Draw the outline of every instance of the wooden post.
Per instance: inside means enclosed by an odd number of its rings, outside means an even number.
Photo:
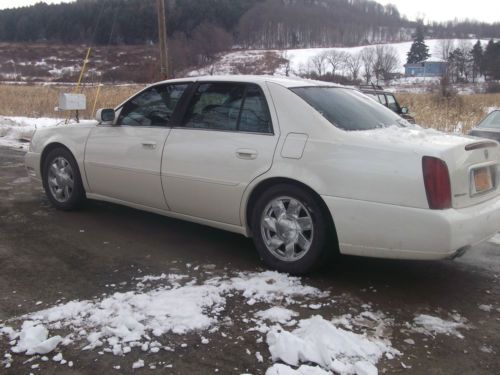
[[[157,0],[158,26],[159,37],[160,53],[160,78],[163,80],[168,78],[168,53],[167,44],[166,25],[165,8],[165,4],[164,0]]]

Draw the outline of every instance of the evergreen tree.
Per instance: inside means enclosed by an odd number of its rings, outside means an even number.
[[[492,40],[490,40],[486,48],[484,55],[483,65],[484,73],[489,79],[500,79],[500,42],[495,42]]]
[[[424,42],[425,34],[424,26],[420,21],[417,26],[415,38],[410,50],[407,55],[407,63],[410,64],[418,63],[427,59],[430,57],[429,50],[428,46]]]
[[[480,41],[478,40],[470,52],[470,53],[472,57],[472,77],[474,83],[477,76],[482,74],[483,56],[483,49]]]

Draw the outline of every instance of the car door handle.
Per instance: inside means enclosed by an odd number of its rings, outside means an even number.
[[[259,153],[255,150],[251,149],[237,149],[236,152],[237,157],[241,159],[253,160],[257,158],[258,154]]]
[[[157,146],[156,142],[143,142],[141,143],[144,148],[152,149],[156,149],[156,144]]]

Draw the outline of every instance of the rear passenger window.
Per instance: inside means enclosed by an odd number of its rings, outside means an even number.
[[[221,83],[208,83],[199,85],[199,86],[190,103],[185,117],[184,124],[186,127],[207,129],[220,130],[237,130],[238,119],[242,104],[245,86],[243,84]]]
[[[259,87],[254,85],[248,85],[247,88],[241,115],[239,126],[239,130],[246,132],[267,133],[271,133],[271,127],[267,105],[264,97]]]
[[[205,83],[199,85],[188,106],[184,120],[183,125],[190,128],[196,128],[216,130],[235,131],[267,133],[271,132],[271,125],[267,105],[264,97],[259,87],[253,84],[233,83],[220,82],[218,83]]]

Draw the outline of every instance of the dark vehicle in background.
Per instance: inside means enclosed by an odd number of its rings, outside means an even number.
[[[469,131],[469,135],[479,137],[491,139],[495,140],[500,142],[500,110],[495,110],[486,116],[477,126],[473,128]]]
[[[390,109],[409,122],[415,125],[415,119],[410,115],[407,107],[401,107],[398,102],[393,93],[385,90],[381,86],[377,85],[361,85],[359,88],[361,92],[377,101]]]

